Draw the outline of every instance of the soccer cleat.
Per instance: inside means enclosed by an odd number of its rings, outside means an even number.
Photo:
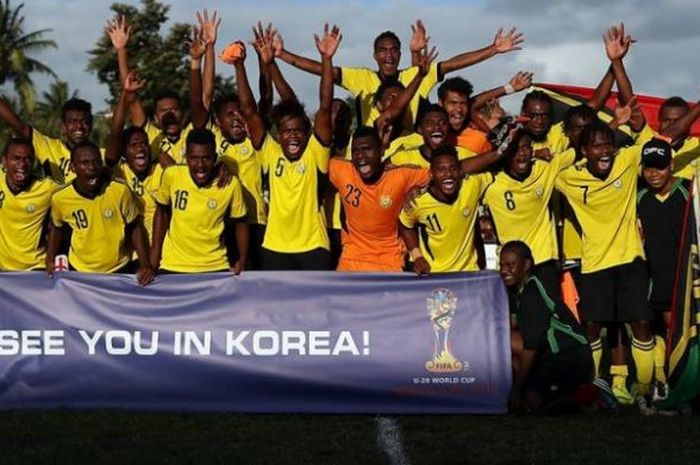
[[[617,411],[619,406],[618,401],[607,381],[601,378],[597,378],[592,383],[597,389],[598,395],[596,399],[596,405],[602,410]]]
[[[635,400],[639,409],[640,413],[645,416],[649,416],[656,415],[657,411],[652,402],[649,396],[637,395]]]
[[[654,403],[666,399],[668,395],[668,386],[662,382],[657,380],[654,383],[652,395],[652,399]]]
[[[625,386],[613,386],[612,389],[613,394],[617,401],[621,405],[630,405],[634,404],[635,400],[633,396]]]

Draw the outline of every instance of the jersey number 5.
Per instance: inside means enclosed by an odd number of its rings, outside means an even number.
[[[4,191],[0,191],[0,208],[2,208],[5,199],[5,195]]]
[[[284,168],[284,161],[282,158],[278,158],[275,170],[275,174],[278,178],[279,177],[282,175]]]

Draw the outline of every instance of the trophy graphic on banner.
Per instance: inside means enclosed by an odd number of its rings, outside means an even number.
[[[457,298],[452,292],[445,288],[441,288],[432,292],[431,297],[426,299],[427,306],[435,337],[433,358],[425,364],[427,370],[431,372],[456,372],[462,369],[463,363],[456,359],[452,353],[449,341],[450,330],[456,309]]]

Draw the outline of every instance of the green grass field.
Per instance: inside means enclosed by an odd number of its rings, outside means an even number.
[[[117,464],[143,463],[242,464],[340,464],[408,463],[419,464],[484,463],[655,464],[697,463],[700,458],[700,422],[696,416],[678,417],[642,417],[631,409],[615,415],[604,413],[581,413],[546,417],[493,416],[396,416],[404,462],[391,460],[378,438],[380,420],[374,416],[269,415],[90,412],[0,412],[0,464],[82,463]]]

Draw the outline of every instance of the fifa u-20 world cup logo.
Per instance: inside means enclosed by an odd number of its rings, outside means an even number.
[[[434,352],[432,360],[426,362],[426,370],[433,372],[453,372],[460,371],[463,367],[463,363],[456,359],[451,352],[451,347],[449,341],[449,336],[453,318],[456,310],[457,298],[452,292],[445,288],[441,288],[432,292],[431,297],[426,299],[429,314],[433,327],[435,337],[434,344]]]

